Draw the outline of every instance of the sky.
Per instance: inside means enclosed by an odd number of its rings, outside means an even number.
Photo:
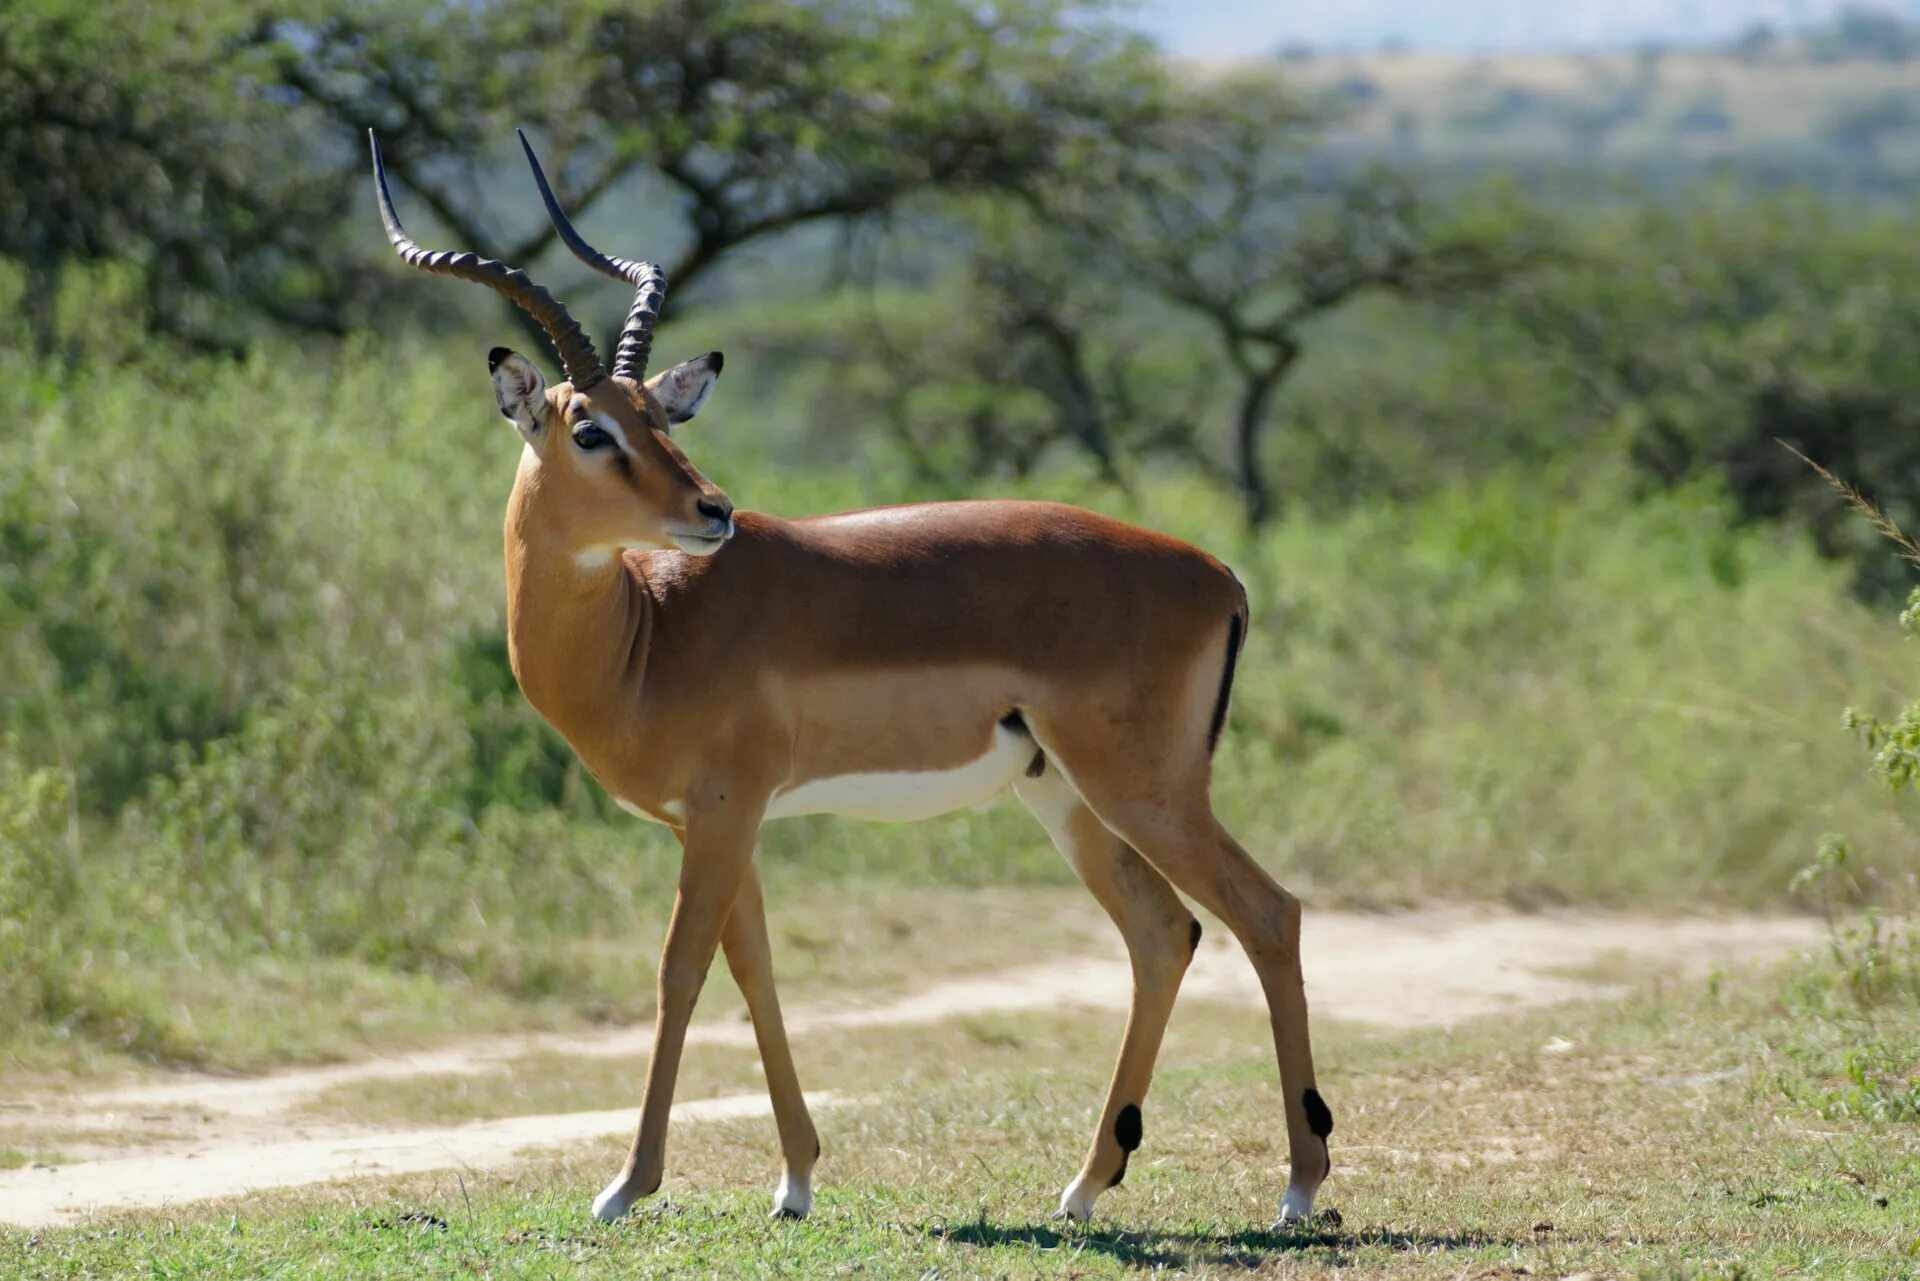
[[[1533,48],[1628,47],[1645,41],[1696,42],[1727,38],[1762,20],[1784,29],[1821,22],[1849,4],[1849,0],[1141,0],[1138,22],[1173,53],[1198,57],[1258,56],[1298,42],[1318,48],[1372,48],[1393,39],[1415,48],[1463,51]],[[1858,7],[1878,8],[1920,21],[1920,0],[1851,0]]]

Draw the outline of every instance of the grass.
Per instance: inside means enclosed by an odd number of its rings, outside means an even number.
[[[434,976],[398,974],[344,959],[292,962],[260,956],[228,968],[153,965],[136,969],[129,980],[165,991],[167,1016],[202,1052],[164,1065],[250,1071],[284,1063],[332,1061],[432,1044],[460,1032],[523,1032],[645,1022],[654,1010],[653,967],[664,938],[666,901],[654,912],[633,917],[624,935],[576,940],[569,949],[574,965],[607,976],[619,999],[598,999],[593,991],[525,1001]],[[883,883],[783,888],[770,905],[770,925],[783,1003],[790,1009],[819,996],[857,990],[864,1001],[876,1001],[952,977],[1002,967],[1008,955],[1112,951],[1112,928],[1083,889],[1059,886],[970,890],[958,896]],[[10,1084],[41,1079],[50,1070],[80,1082],[152,1065],[152,1057],[113,1049],[55,1027],[27,1029],[0,1049],[0,1093]],[[737,1009],[740,999],[723,962],[715,962],[702,1008]]]
[[[1335,1110],[1335,1176],[1322,1197],[1341,1217],[1298,1233],[1267,1230],[1283,1180],[1284,1149],[1262,1020],[1249,1010],[1183,1007],[1146,1110],[1146,1144],[1090,1229],[1051,1224],[1044,1218],[1076,1164],[1100,1093],[1117,1019],[1088,1015],[1009,1019],[981,1033],[963,1025],[863,1040],[849,1062],[865,1098],[819,1115],[826,1153],[815,1217],[800,1225],[763,1218],[776,1164],[770,1121],[719,1123],[676,1130],[665,1192],[619,1226],[594,1225],[584,1205],[620,1156],[614,1142],[532,1160],[508,1173],[424,1176],[285,1192],[163,1213],[111,1216],[82,1229],[0,1234],[0,1275],[560,1277],[640,1275],[1106,1276],[1167,1269],[1202,1275],[1475,1276],[1571,1275],[1880,1277],[1906,1274],[1920,1255],[1920,1166],[1913,1158],[1913,1120],[1827,1110],[1820,1092],[1846,1088],[1848,1054],[1864,1016],[1888,1039],[1920,1044],[1920,1004],[1907,992],[1866,1010],[1838,1001],[1839,970],[1822,962],[1674,987],[1417,1034],[1338,1033],[1323,1039],[1323,1086]],[[866,1074],[866,1056],[893,1073]]]
[[[9,1146],[0,1146],[0,1170],[21,1168],[33,1165],[51,1165],[64,1163],[71,1158],[58,1151],[37,1149],[25,1150]]]
[[[826,1028],[793,1037],[796,1066],[803,1082],[830,1083],[835,1093],[860,1094],[903,1085],[929,1086],[980,1075],[1017,1073],[1040,1058],[1066,1057],[1104,1063],[1117,1045],[1114,1016],[1052,1010],[1043,1014],[977,1014],[926,1025],[864,1028]],[[312,1117],[370,1124],[445,1125],[483,1119],[634,1106],[644,1068],[630,1056],[575,1056],[543,1051],[512,1059],[492,1073],[437,1075],[401,1081],[360,1082],[330,1090],[313,1099],[305,1111]],[[697,1043],[688,1048],[676,1099],[702,1098],[760,1090],[764,1083],[753,1048]],[[1203,1005],[1195,1005],[1170,1032],[1174,1054],[1187,1039],[1217,1054],[1227,1021]],[[1248,1052],[1257,1051],[1262,1027],[1246,1019],[1235,1046]]]

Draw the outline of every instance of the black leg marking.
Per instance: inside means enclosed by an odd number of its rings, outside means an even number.
[[[1143,1131],[1141,1111],[1136,1104],[1127,1104],[1117,1115],[1114,1124],[1114,1136],[1122,1151],[1122,1158],[1119,1168],[1110,1181],[1109,1187],[1119,1186],[1126,1174],[1131,1153],[1140,1146]]]
[[[815,1159],[817,1163],[820,1158],[822,1151],[821,1143],[817,1136],[816,1138],[816,1144]]]
[[[1202,937],[1202,925],[1196,918],[1191,921],[1190,938],[1190,953],[1196,953]]]
[[[1304,1092],[1302,1100],[1303,1108],[1311,1132],[1324,1141],[1333,1131],[1333,1120],[1330,1110],[1315,1089],[1309,1088]]]
[[[1043,752],[1037,752],[1025,772],[1028,778],[1035,779],[1039,778],[1044,774],[1046,759]]]
[[[1303,1092],[1302,1103],[1310,1131],[1321,1139],[1325,1161],[1324,1178],[1332,1173],[1331,1155],[1326,1141],[1333,1128],[1333,1120],[1330,1110],[1316,1090],[1311,1087]]]

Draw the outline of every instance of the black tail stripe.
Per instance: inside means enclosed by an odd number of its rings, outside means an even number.
[[[1210,755],[1214,752],[1225,723],[1234,678],[1238,652],[1241,646],[1243,619],[1237,612],[1230,619],[1225,660],[1220,687],[1207,736],[1207,747]]]

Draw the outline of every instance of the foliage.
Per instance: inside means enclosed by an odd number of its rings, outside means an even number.
[[[64,263],[118,259],[139,265],[149,308],[127,318],[122,343],[148,318],[169,330],[235,343],[260,319],[338,332],[373,321],[392,276],[353,269],[384,254],[364,207],[367,129],[381,131],[389,169],[461,248],[530,265],[554,237],[544,217],[525,216],[526,234],[502,231],[501,216],[534,215],[530,197],[501,200],[500,171],[524,192],[524,166],[510,146],[513,127],[524,124],[547,143],[561,198],[579,215],[636,197],[671,214],[636,243],[626,218],[615,249],[665,258],[683,291],[742,246],[809,223],[840,223],[884,214],[921,191],[1030,189],[1081,147],[1153,109],[1159,74],[1142,44],[1119,33],[1099,2],[1011,0],[986,8],[954,2],[711,0],[413,5],[395,0],[307,0],[291,6],[229,0],[187,11],[128,0],[78,7],[65,0],[26,0],[0,19],[0,251],[33,267],[36,299]]]
[[[1283,413],[1277,397],[1324,319],[1370,293],[1448,305],[1491,289],[1552,254],[1544,223],[1509,201],[1435,203],[1403,175],[1378,166],[1352,172],[1315,153],[1324,115],[1263,72],[1183,87],[1117,146],[1090,148],[1022,206],[976,205],[968,210],[969,254],[937,312],[927,315],[917,293],[890,294],[839,333],[813,323],[796,335],[798,350],[858,367],[840,390],[841,412],[884,422],[923,475],[1025,474],[1056,443],[1074,448],[1109,482],[1122,483],[1142,462],[1163,461],[1212,477],[1236,490],[1249,523],[1258,526],[1278,512],[1266,440]]]
[[[206,338],[226,332],[249,314],[337,328],[361,285],[356,273],[315,272],[310,263],[337,258],[346,190],[309,164],[298,122],[278,106],[245,60],[234,55],[249,26],[245,5],[221,3],[184,7],[123,0],[84,5],[62,0],[21,0],[0,13],[0,260],[12,260],[29,272],[25,316],[44,345],[57,327],[51,305],[63,266],[112,262],[131,270],[139,283],[92,354],[111,358],[138,342],[149,325]]]
[[[1895,791],[1920,787],[1920,701],[1906,707],[1891,723],[1849,707],[1846,714],[1847,727],[1858,734],[1863,744],[1873,755],[1873,773]],[[1909,599],[1908,609],[1901,614],[1901,626],[1910,636],[1915,634],[1917,622],[1920,618],[1920,589],[1916,589]]]
[[[1828,921],[1829,955],[1796,977],[1787,998],[1814,1020],[1855,1027],[1837,1080],[1808,1087],[1803,1079],[1789,1078],[1789,1092],[1812,1101],[1827,1117],[1864,1117],[1871,1120],[1920,1121],[1920,1053],[1910,1037],[1883,1029],[1882,1017],[1891,1010],[1920,1010],[1920,873],[1909,871],[1891,882],[1871,866],[1856,876],[1850,842],[1842,835],[1823,836],[1815,861],[1794,877],[1793,889],[1816,896]],[[1895,794],[1920,787],[1920,704],[1913,704],[1891,725],[1849,707],[1844,718],[1873,756],[1871,774]],[[1920,551],[1890,517],[1829,470],[1810,464],[1855,514],[1896,546],[1908,566],[1920,566]],[[1898,621],[1909,639],[1920,633],[1920,589],[1915,589]],[[1868,905],[1858,917],[1841,916],[1839,907],[1865,901]]]
[[[1840,61],[1861,58],[1898,62],[1908,61],[1920,46],[1920,31],[1893,13],[1867,4],[1846,4],[1829,23],[1808,33],[1803,38],[1809,55],[1820,61]]]
[[[569,204],[620,239],[658,243],[709,305],[662,336],[662,348],[730,348],[728,388],[686,444],[739,502],[786,514],[984,491],[1078,500],[1185,536],[1234,562],[1256,603],[1216,791],[1242,839],[1311,898],[1385,903],[1453,892],[1518,900],[1777,902],[1801,850],[1842,821],[1894,881],[1914,866],[1910,821],[1872,779],[1816,750],[1836,705],[1888,706],[1906,668],[1828,562],[1864,544],[1772,437],[1862,480],[1895,520],[1913,519],[1916,273],[1912,216],[1867,217],[1813,198],[1705,192],[1678,203],[1544,212],[1508,186],[1452,188],[1334,152],[1321,106],[1274,80],[1169,76],[1095,4],[696,3],[414,6],[371,0],[170,9],[28,0],[0,25],[0,561],[0,895],[1,1027],[38,1026],[164,1058],[203,1052],[163,994],[199,965],[378,984],[459,982],[501,999],[633,1008],[647,985],[611,942],[663,907],[671,839],[630,826],[518,694],[507,668],[495,547],[514,446],[490,421],[477,333],[395,337],[413,306],[500,316],[478,291],[426,288],[391,265],[364,210],[363,127],[380,128],[425,237],[532,260],[550,240],[505,141],[514,122],[537,132]],[[771,882],[1027,883],[1070,876],[1021,814],[1009,806],[897,830],[803,819],[770,827],[762,852]],[[1859,723],[1891,780],[1914,781],[1920,713]],[[340,341],[254,340],[263,321],[353,330]],[[237,350],[218,359],[143,337],[148,324]],[[672,226],[607,221],[625,200],[671,212]],[[749,244],[780,251],[773,267],[718,270]],[[827,289],[829,225],[855,287]]]
[[[59,973],[60,934],[74,908],[76,868],[65,850],[70,797],[67,781],[53,768],[27,769],[10,741],[0,741],[0,977],[0,1020],[13,1027],[40,1020],[52,1003],[48,985]]]
[[[1865,871],[1866,886],[1854,873],[1851,847],[1843,836],[1823,837],[1816,860],[1795,877],[1795,889],[1817,896],[1828,916],[1828,955],[1808,964],[1790,978],[1784,998],[1802,1019],[1834,1029],[1842,1039],[1838,1047],[1826,1042],[1796,1048],[1797,1071],[1780,1078],[1786,1094],[1830,1119],[1859,1118],[1874,1121],[1920,1121],[1920,1054],[1902,1018],[1920,1008],[1920,884],[1911,873],[1890,888],[1872,868]],[[1877,889],[1876,901],[1857,917],[1840,914],[1836,907],[1858,901]]]
[[[65,1009],[71,1036],[175,1059],[200,1052],[165,993],[182,970],[284,967],[438,979],[511,999],[630,1011],[650,999],[650,984],[618,942],[666,909],[676,851],[665,834],[618,815],[514,690],[504,664],[496,539],[515,446],[489,405],[482,360],[428,347],[350,345],[334,352],[264,347],[250,362],[170,359],[120,368],[45,368],[12,353],[0,381],[0,535],[7,550],[0,576],[0,730],[13,741],[7,883],[23,974],[50,993],[9,1009]],[[1314,901],[1394,902],[1450,892],[1554,900],[1775,899],[1793,854],[1843,813],[1865,840],[1901,840],[1907,829],[1873,782],[1815,752],[1835,702],[1883,699],[1905,669],[1832,569],[1790,538],[1737,526],[1710,489],[1631,502],[1613,485],[1514,474],[1330,515],[1295,511],[1248,540],[1210,486],[1147,474],[1129,496],[1054,473],[1009,491],[1085,500],[1220,550],[1248,581],[1257,612],[1218,769],[1221,807],[1245,842]],[[772,886],[891,881],[998,884],[1069,878],[1038,830],[1012,803],[905,828],[801,819],[770,825],[761,854]],[[749,425],[778,415],[783,384],[759,393],[748,363],[684,443],[740,503],[791,515],[927,494],[880,459],[834,471],[773,462]]]
[[[1749,518],[1805,522],[1824,552],[1858,558],[1866,584],[1887,591],[1896,567],[1877,551],[1875,540],[1777,440],[1861,485],[1899,523],[1919,516],[1920,424],[1910,421],[1920,400],[1920,266],[1908,250],[1920,228],[1911,216],[1860,216],[1802,195],[1758,202],[1724,189],[1683,207],[1648,206],[1596,223],[1569,262],[1523,279],[1501,297],[1516,336],[1534,341],[1567,381],[1583,389],[1586,420],[1603,432],[1617,432],[1642,474],[1654,485],[1679,484],[1703,472],[1718,475]]]

